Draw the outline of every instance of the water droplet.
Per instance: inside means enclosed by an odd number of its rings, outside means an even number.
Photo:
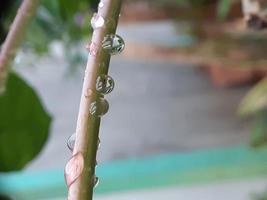
[[[90,112],[92,115],[100,117],[107,113],[108,109],[109,109],[109,105],[106,99],[102,98],[99,98],[99,99],[91,103],[90,110]]]
[[[67,141],[67,145],[71,152],[72,151],[73,151],[75,143],[76,138],[76,134],[75,133],[73,134],[69,137]]]
[[[101,141],[98,137],[97,146],[98,150],[99,149],[101,144]]]
[[[19,53],[18,53],[15,58],[14,61],[15,64],[19,65],[21,63],[22,57]]]
[[[123,39],[119,36],[117,35],[112,34],[105,36],[103,41],[102,43],[102,47],[107,51],[108,51],[109,54],[113,55],[121,53],[124,49],[125,48],[125,44]]]
[[[66,165],[65,170],[65,180],[68,186],[68,187],[73,183],[76,181],[76,180],[81,174],[84,168],[84,159],[82,153],[78,152],[80,153],[75,154],[68,162]]]
[[[105,23],[105,21],[103,17],[96,13],[95,12],[91,20],[91,24],[93,29],[95,29],[103,27]]]
[[[104,4],[102,0],[99,2],[98,9],[100,9],[104,7]]]
[[[98,186],[99,182],[99,178],[98,177],[94,175],[93,179],[94,183],[94,187],[96,188]]]
[[[101,75],[97,77],[96,84],[96,90],[100,93],[104,95],[110,93],[114,88],[114,81],[111,76],[105,75]]]
[[[98,166],[98,162],[96,160],[95,165],[96,168]]]

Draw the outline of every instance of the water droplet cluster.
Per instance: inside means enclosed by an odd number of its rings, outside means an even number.
[[[95,92],[96,90],[98,98],[90,104],[89,113],[90,111],[91,116],[96,117],[101,117],[108,112],[109,104],[107,100],[103,98],[103,96],[112,92],[114,88],[115,84],[113,78],[108,75],[104,74],[99,74],[96,79]],[[124,40],[118,35],[114,34],[107,34],[102,41],[102,45],[99,50],[94,42],[86,46],[91,56],[96,57],[98,53],[101,49],[110,55],[115,55],[120,53],[124,50],[125,46]],[[65,168],[65,179],[68,186],[70,186],[81,174],[84,167],[84,159],[82,153],[77,153],[70,159]],[[105,27],[105,23],[110,24],[106,27],[111,26],[110,22],[108,22],[113,20],[111,19],[105,20],[100,14],[95,13],[91,20],[91,25],[94,30],[99,29]],[[67,143],[68,148],[73,151],[75,145],[76,135],[75,133],[69,137]],[[92,181],[95,188],[99,184],[99,179],[95,174]],[[93,94],[93,89],[87,89],[85,93],[85,97],[87,98]],[[105,4],[104,5],[104,0],[101,0],[98,6],[99,10],[104,8]],[[100,146],[100,139],[98,138],[97,145],[98,150]],[[97,160],[95,163],[95,168],[97,165]],[[105,63],[102,63],[101,66],[105,65]]]

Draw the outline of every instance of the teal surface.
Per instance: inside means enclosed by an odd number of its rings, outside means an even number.
[[[100,178],[100,183],[96,190],[97,193],[104,193],[146,188],[165,187],[173,185],[185,185],[206,183],[216,181],[231,179],[249,178],[258,176],[267,175],[267,148],[259,149],[256,150],[243,146],[221,149],[201,151],[189,153],[181,153],[157,156],[144,159],[134,159],[104,164],[100,165],[97,169],[97,174]],[[45,199],[59,197],[65,197],[67,189],[64,182],[63,170],[59,170],[31,173],[0,173],[0,193],[5,193],[14,196],[17,200]]]

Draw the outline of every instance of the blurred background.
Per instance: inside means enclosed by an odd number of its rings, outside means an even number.
[[[233,199],[238,200],[267,200],[267,115],[266,111],[267,101],[267,55],[267,37],[266,33],[267,21],[264,1],[259,1],[262,8],[246,17],[241,0],[124,0],[117,33],[125,40],[126,48],[121,55],[112,57],[109,74],[115,81],[115,90],[106,97],[110,104],[109,112],[103,117],[100,130],[101,145],[97,155],[98,165],[96,172],[100,180],[95,192],[95,200],[123,199],[128,200],[156,199],[215,200]],[[88,54],[85,48],[91,37],[90,19],[98,6],[98,0],[63,1],[47,0],[41,2],[36,15],[29,28],[23,45],[18,52],[13,64],[6,91],[0,98],[0,199],[32,200],[41,199],[57,200],[66,199],[66,187],[64,181],[64,167],[71,155],[66,145],[68,137],[75,133],[75,128],[85,66]],[[0,43],[4,40],[21,1],[17,0],[0,0]]]

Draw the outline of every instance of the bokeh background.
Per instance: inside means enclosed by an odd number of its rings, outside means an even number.
[[[244,20],[241,1],[219,0],[146,0],[140,1],[124,0],[117,33],[125,40],[126,48],[121,55],[112,57],[109,74],[115,79],[115,90],[106,97],[110,104],[109,112],[102,118],[100,133],[101,144],[97,154],[98,166],[96,171],[100,181],[96,189],[95,199],[100,200],[168,199],[205,200],[233,199],[238,200],[264,200],[267,187],[267,118],[266,114],[267,96],[265,75],[267,70],[265,18],[262,13],[258,13],[259,17],[248,22]],[[68,137],[75,132],[75,128],[87,54],[85,47],[91,36],[90,18],[97,9],[98,1],[82,0],[76,2],[48,0],[42,1],[35,18],[28,29],[26,38],[14,61],[6,94],[0,98],[0,186],[1,199],[66,199],[66,187],[64,181],[64,167],[71,155],[66,145]],[[3,42],[11,22],[21,1],[16,0],[8,1],[1,0],[0,5],[1,42]],[[30,97],[25,94],[29,91],[35,94]],[[262,7],[263,13],[265,8],[263,2]]]

